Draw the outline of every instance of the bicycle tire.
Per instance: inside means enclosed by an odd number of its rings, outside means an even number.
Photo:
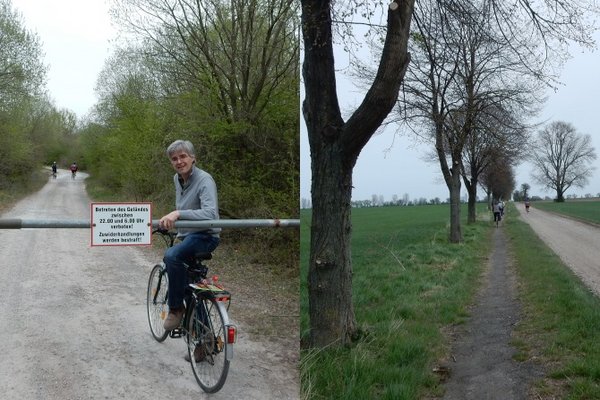
[[[206,393],[215,393],[222,388],[227,378],[230,362],[226,357],[228,346],[234,345],[227,343],[227,328],[226,323],[228,319],[225,309],[213,299],[202,299],[193,300],[187,327],[187,338],[188,352],[192,369],[197,382]],[[194,356],[196,346],[202,346],[205,359],[197,362]],[[202,311],[207,316],[203,322]]]
[[[168,313],[167,299],[168,297],[168,277],[164,265],[158,264],[153,267],[149,277],[147,293],[147,313],[150,330],[155,340],[162,342],[168,337],[169,331],[164,330],[164,322]]]

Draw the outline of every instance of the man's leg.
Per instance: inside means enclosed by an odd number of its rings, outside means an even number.
[[[190,259],[196,252],[211,252],[218,246],[218,238],[202,233],[195,233],[187,236],[181,242],[170,248],[165,252],[164,261],[166,265],[169,281],[169,297],[168,295],[169,314],[164,324],[165,330],[171,330],[176,328],[179,324],[183,316],[184,311],[183,302],[186,287],[188,284],[188,276],[187,271],[184,265],[184,261]]]

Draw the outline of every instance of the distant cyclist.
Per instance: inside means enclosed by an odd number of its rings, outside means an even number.
[[[75,162],[73,162],[70,167],[70,169],[72,173],[72,179],[75,179],[76,173],[78,169],[77,163]]]
[[[501,213],[500,202],[496,201],[495,201],[493,205],[494,223],[495,221],[496,225],[497,227],[498,225],[501,220]]]
[[[52,165],[52,172],[53,178],[56,178],[57,176],[57,164],[55,160]]]

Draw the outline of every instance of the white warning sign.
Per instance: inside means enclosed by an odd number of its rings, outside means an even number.
[[[91,246],[151,245],[152,222],[151,216],[151,203],[91,203]]]

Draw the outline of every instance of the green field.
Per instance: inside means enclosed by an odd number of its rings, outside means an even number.
[[[408,399],[431,398],[443,394],[443,386],[431,369],[449,354],[449,338],[443,334],[446,327],[466,321],[469,306],[478,287],[478,279],[487,262],[492,225],[484,208],[479,211],[481,222],[471,225],[463,224],[464,243],[452,246],[447,242],[449,209],[447,205],[431,206],[353,209],[353,294],[357,323],[369,334],[350,348],[318,350],[302,349],[301,360],[302,399]],[[547,376],[534,384],[535,398],[600,399],[600,303],[542,242],[538,240],[527,225],[510,217],[516,212],[510,209],[501,229],[506,229],[514,254],[524,315],[514,334],[513,344],[518,350],[515,360],[533,360],[542,364]],[[302,332],[305,337],[308,328],[306,279],[308,258],[310,211],[301,212],[301,300]]]
[[[466,310],[477,287],[477,281],[489,250],[490,222],[463,226],[464,244],[450,245],[447,239],[449,212],[448,205],[353,209],[353,293],[356,316],[359,326],[369,334],[352,348],[317,352],[302,350],[302,398],[322,399],[413,399],[439,391],[438,377],[431,371],[435,362],[448,352],[441,330],[443,326],[462,323],[468,315]],[[310,213],[303,211],[301,235],[301,287],[302,331],[305,335],[308,328],[306,276],[308,257]],[[463,213],[466,220],[466,208]]]
[[[533,208],[538,208],[542,210],[554,212],[584,220],[600,224],[600,201],[596,200],[570,200],[562,203],[542,201],[544,202],[535,202],[531,203]]]

